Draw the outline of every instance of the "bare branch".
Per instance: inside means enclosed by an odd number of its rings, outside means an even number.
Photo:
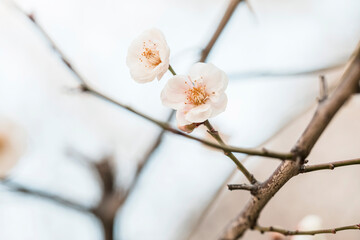
[[[103,191],[103,195],[107,194],[105,193],[110,193],[114,190],[115,186],[115,169],[113,165],[113,157],[111,156],[105,156],[100,159],[100,161],[96,161],[95,159],[92,159],[88,156],[75,150],[71,148],[67,150],[67,154],[85,165],[88,165],[94,172],[97,176],[99,180],[100,186],[101,186]]]
[[[240,2],[244,0],[230,0],[230,2],[227,8],[225,13],[224,13],[223,17],[218,26],[212,37],[205,48],[202,51],[201,55],[200,62],[205,62],[211,50],[215,44],[225,27],[229,21],[235,10]]]
[[[88,88],[87,91],[92,94],[118,106],[124,108],[133,113],[153,123],[167,131],[171,132],[171,133],[197,141],[211,147],[225,151],[242,153],[250,155],[264,156],[266,157],[275,158],[283,160],[288,159],[293,159],[293,153],[284,153],[267,150],[267,151],[255,149],[247,148],[243,148],[230,146],[226,146],[218,144],[186,134],[176,129],[171,127],[168,123],[157,120],[145,114],[139,112],[130,107],[125,105],[97,91],[98,90]]]
[[[332,170],[338,167],[340,167],[352,165],[359,165],[360,163],[360,159],[351,159],[353,160],[348,160],[332,162],[328,163],[313,165],[308,165],[310,166],[303,165],[299,173],[305,173],[322,170]]]
[[[235,156],[231,151],[225,151],[224,149],[224,154],[228,157],[236,164],[238,168],[245,176],[251,184],[255,184],[259,182],[256,179],[246,168]],[[225,146],[227,146],[226,145],[220,136],[218,132],[218,131],[215,130],[208,120],[207,119],[204,123],[208,130],[208,132],[220,145]]]
[[[61,197],[54,194],[46,193],[48,192],[33,189],[29,188],[18,183],[12,182],[10,180],[6,179],[0,179],[0,184],[4,185],[5,186],[11,191],[22,193],[35,197],[39,197],[39,198],[48,200],[51,202],[82,212],[85,213],[95,214],[94,213],[93,209],[89,208]]]
[[[260,231],[261,233],[268,232],[276,232],[282,234],[286,236],[291,235],[308,235],[327,234],[335,234],[340,231],[349,230],[360,230],[360,224],[356,224],[358,225],[353,225],[341,227],[333,228],[329,229],[325,229],[308,231],[298,231],[300,230],[293,231],[282,229],[270,226],[271,227],[266,227],[256,226],[255,225],[254,230]]]
[[[74,68],[68,59],[64,55],[55,43],[40,25],[36,21],[34,15],[28,15],[19,8],[18,9],[28,17],[40,31],[48,41],[54,51],[58,54],[65,65],[75,76],[81,84],[80,90],[98,97],[126,110],[135,114],[155,124],[165,130],[173,133],[202,143],[208,146],[225,151],[236,152],[245,154],[262,156],[284,160],[287,159],[292,159],[293,155],[290,153],[283,153],[272,151],[266,151],[254,149],[243,148],[228,146],[224,146],[217,144],[185,134],[173,128],[166,122],[161,121],[154,118],[150,116],[140,112],[126,105],[121,103],[91,87],[87,82]]]
[[[231,221],[220,238],[222,240],[234,240],[240,238],[248,229],[256,226],[256,223],[260,213],[269,201],[280,189],[291,178],[299,173],[301,166],[322,133],[337,112],[352,95],[357,90],[360,77],[360,43],[356,49],[353,56],[350,60],[347,68],[341,78],[341,82],[333,94],[327,99],[320,104],[308,126],[295,145],[292,151],[295,157],[296,161],[284,161],[275,171],[266,182],[262,183],[257,191],[256,195],[252,197],[238,217]]]

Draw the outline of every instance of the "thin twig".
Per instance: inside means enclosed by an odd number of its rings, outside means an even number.
[[[256,179],[246,168],[235,156],[231,151],[228,151],[224,150],[224,154],[228,157],[236,164],[238,168],[245,176],[249,181],[251,184],[255,184],[259,182]],[[208,130],[208,132],[217,142],[223,146],[227,146],[226,145],[220,136],[218,132],[219,131],[216,131],[207,119],[204,123]]]
[[[257,187],[253,185],[243,184],[228,184],[227,187],[228,185],[228,190],[232,191],[235,190],[246,190],[251,192],[257,189]]]
[[[52,194],[39,190],[32,189],[18,183],[13,182],[9,180],[6,180],[0,179],[0,184],[1,184],[5,186],[11,191],[13,191],[26,194],[35,197],[37,197],[48,200],[51,202],[82,212],[85,213],[95,214],[94,213],[93,209],[84,206],[61,197],[54,194]]]
[[[167,131],[180,136],[193,140],[197,141],[211,147],[225,151],[232,152],[242,153],[250,155],[262,156],[284,160],[293,158],[293,154],[289,152],[290,153],[284,153],[267,150],[261,149],[262,150],[247,148],[243,148],[217,144],[209,141],[186,134],[170,126],[168,123],[157,120],[143,113],[137,111],[132,108],[117,101],[86,85],[85,91],[96,96],[127,110],[153,123]]]
[[[211,50],[215,44],[218,39],[220,35],[223,31],[225,27],[229,21],[235,10],[238,5],[242,0],[230,0],[230,2],[228,6],[224,15],[212,37],[204,49],[202,50],[201,55],[200,62],[205,62]]]
[[[300,173],[305,173],[322,170],[332,170],[338,167],[340,167],[352,165],[359,165],[360,163],[360,159],[351,159],[353,160],[348,160],[332,162],[328,163],[313,165],[307,165],[309,166],[303,165],[301,168]]]
[[[254,149],[236,147],[228,146],[224,146],[217,144],[198,138],[185,134],[173,128],[166,122],[161,121],[154,118],[150,116],[140,112],[126,105],[121,103],[110,97],[91,87],[65,56],[60,49],[41,26],[37,22],[33,15],[28,15],[19,8],[18,9],[28,17],[40,31],[48,41],[54,51],[58,54],[65,65],[75,76],[81,85],[81,91],[91,94],[112,103],[145,119],[155,124],[165,130],[173,133],[202,143],[211,147],[225,151],[237,152],[252,155],[262,156],[266,157],[275,158],[283,160],[288,159],[292,159],[293,155],[290,153],[283,153],[272,151],[266,151]]]
[[[250,228],[255,227],[258,218],[262,210],[270,200],[290,179],[298,174],[304,161],[325,129],[338,111],[352,95],[357,90],[360,77],[360,43],[354,52],[353,57],[349,60],[347,68],[341,78],[341,82],[333,94],[319,105],[312,119],[292,150],[297,161],[284,161],[269,178],[268,180],[259,186],[255,195],[251,198],[238,217],[231,221],[223,233],[220,237],[221,240],[234,240],[239,238]]]
[[[324,75],[320,75],[319,79],[320,87],[320,92],[318,100],[319,104],[320,103],[326,100],[328,96],[328,88],[326,80]]]
[[[261,233],[268,232],[276,232],[282,234],[286,236],[291,235],[308,235],[327,234],[335,234],[340,231],[349,230],[360,230],[360,224],[355,224],[357,225],[353,225],[341,227],[326,229],[315,230],[309,231],[301,231],[297,230],[293,231],[282,229],[270,226],[271,227],[266,227],[256,226],[255,225],[254,230],[260,231]]]

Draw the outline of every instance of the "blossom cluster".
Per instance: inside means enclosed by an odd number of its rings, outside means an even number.
[[[227,96],[225,93],[228,83],[228,78],[224,72],[212,64],[199,62],[194,64],[190,69],[187,75],[175,75],[169,79],[161,93],[161,100],[163,105],[171,108],[177,111],[176,116],[178,126],[182,131],[190,132],[201,123],[212,117],[214,117],[225,111],[227,103]],[[153,81],[156,77],[159,81],[170,67],[170,50],[163,34],[157,29],[152,29],[146,31],[134,40],[128,50],[127,62],[132,78],[139,83],[145,83]]]

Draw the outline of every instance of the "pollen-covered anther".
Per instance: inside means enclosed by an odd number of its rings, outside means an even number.
[[[206,91],[206,86],[200,83],[201,84],[194,84],[192,88],[191,88],[186,91],[185,92],[187,96],[187,101],[192,104],[197,106],[203,104],[205,104],[208,99],[209,99],[209,95]],[[195,80],[194,83],[196,82]]]
[[[161,63],[162,62],[158,51],[155,49],[150,48],[148,47],[144,47],[141,55],[146,58],[147,62],[149,63],[149,67],[155,67]]]

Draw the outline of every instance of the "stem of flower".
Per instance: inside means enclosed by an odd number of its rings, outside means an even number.
[[[261,233],[268,232],[276,232],[282,234],[286,236],[291,235],[309,235],[324,234],[328,233],[329,234],[337,234],[335,233],[339,231],[350,230],[360,230],[360,224],[356,225],[353,225],[335,228],[318,230],[308,231],[301,231],[295,230],[297,231],[291,231],[283,229],[272,227],[267,227],[255,226],[254,229],[260,231]]]
[[[171,73],[172,73],[175,77],[176,73],[172,67],[173,66],[169,65],[169,68],[168,68]]]
[[[237,166],[238,168],[245,176],[249,181],[252,184],[257,184],[258,182],[255,178],[236,157],[231,151],[224,150],[224,154],[230,158]],[[226,145],[220,136],[218,132],[218,131],[215,130],[208,120],[207,119],[204,123],[208,130],[208,132],[220,145],[225,146],[227,146]]]

